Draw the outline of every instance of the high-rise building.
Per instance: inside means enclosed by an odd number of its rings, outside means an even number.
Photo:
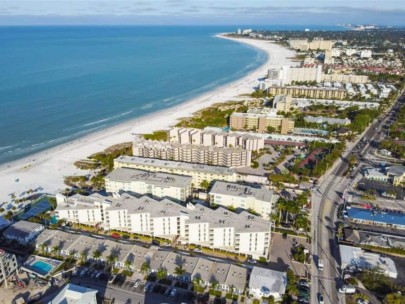
[[[322,99],[345,99],[347,95],[347,91],[342,89],[328,88],[309,87],[297,86],[285,86],[281,87],[268,87],[268,93],[272,95],[286,94],[291,95],[294,97],[319,98]]]

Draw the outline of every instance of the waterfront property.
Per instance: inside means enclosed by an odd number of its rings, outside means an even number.
[[[191,128],[176,128],[169,129],[168,134],[169,142],[188,145],[195,145],[199,146],[201,145],[209,147],[236,147],[252,151],[256,151],[264,148],[264,139],[253,134],[240,134],[229,132],[225,132],[221,129],[207,128],[203,130]]]
[[[33,241],[40,232],[44,230],[44,226],[41,224],[25,221],[19,221],[14,223],[10,226],[3,232],[3,236],[9,241],[14,240],[22,245],[27,245]]]
[[[272,210],[272,206],[277,202],[278,197],[273,191],[262,188],[255,188],[245,185],[216,181],[210,191],[209,190],[210,203],[226,207],[232,207],[238,209],[253,210],[258,213],[264,218],[268,218]]]
[[[271,127],[283,134],[291,133],[294,128],[294,120],[289,118],[285,118],[280,115],[276,115],[273,113],[245,113],[233,112],[230,117],[230,125],[231,129],[236,130],[256,130],[261,133],[267,132],[268,128]]]
[[[33,274],[42,278],[44,278],[48,276],[49,275],[60,266],[63,262],[58,260],[47,258],[42,257],[34,255],[32,255],[28,257],[28,258],[24,263],[21,268],[23,270]]]
[[[381,211],[359,208],[355,207],[347,208],[347,217],[351,220],[355,222],[360,223],[371,225],[377,225],[388,226],[394,228],[401,229],[405,229],[405,214],[396,212],[385,211]]]
[[[146,196],[138,198],[125,194],[120,198],[104,197],[94,194],[86,197],[78,195],[68,198],[58,195],[58,206],[55,211],[58,219],[63,219],[71,222],[97,226],[106,230],[116,230],[172,240],[176,238],[178,242],[185,244],[194,244],[258,257],[267,257],[270,240],[271,222],[246,212],[237,214],[222,208],[214,210],[199,204],[195,205],[189,204],[185,207],[172,201],[165,199],[159,201]]]
[[[149,171],[152,172],[162,172],[174,174],[191,176],[194,187],[199,187],[203,181],[223,180],[231,182],[237,182],[237,175],[234,169],[231,168],[206,165],[195,164],[165,160],[126,156],[120,156],[114,160],[114,168],[131,168]]]
[[[397,278],[398,274],[394,261],[390,258],[384,257],[379,254],[364,251],[364,250],[358,247],[354,247],[340,244],[339,248],[341,260],[341,266],[342,270],[353,271],[372,269],[377,267],[381,269],[384,274],[392,278]]]
[[[346,90],[333,88],[305,87],[307,86],[272,86],[268,88],[268,93],[272,95],[286,94],[291,95],[294,97],[300,97],[304,96],[308,98],[333,99],[343,99],[347,97],[347,93]]]
[[[106,191],[110,193],[129,192],[144,194],[150,194],[155,197],[166,198],[177,201],[184,202],[192,195],[192,178],[188,176],[157,172],[150,172],[141,170],[124,168],[116,168],[108,175],[105,178]]]
[[[9,252],[3,251],[5,250],[0,249],[0,283],[1,285],[4,281],[6,287],[8,287],[8,284],[7,279],[19,268],[18,263],[15,255]]]
[[[176,161],[199,164],[203,164],[227,167],[242,167],[249,166],[251,161],[251,151],[237,147],[223,147],[187,144],[181,144],[170,142],[146,140],[138,137],[133,141],[133,156],[140,157]]]

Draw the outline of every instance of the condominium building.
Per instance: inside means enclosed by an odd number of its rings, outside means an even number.
[[[251,151],[237,147],[224,147],[220,148],[215,146],[209,146],[186,144],[180,144],[169,142],[146,140],[139,139],[134,141],[133,146],[133,155],[135,156],[160,159],[200,164],[207,164],[216,166],[235,167],[243,167],[250,166],[251,160]]]
[[[193,185],[197,187],[204,181],[222,180],[231,182],[235,182],[238,178],[235,170],[231,168],[207,165],[203,165],[172,161],[138,157],[124,156],[120,156],[114,160],[114,168],[130,168],[143,170],[153,172],[164,172],[173,174],[191,176]]]
[[[107,230],[117,230],[173,240],[175,237],[180,242],[186,244],[192,244],[210,247],[258,257],[263,256],[267,258],[270,241],[271,222],[246,212],[237,214],[221,207],[215,210],[199,205],[188,204],[186,207],[166,199],[160,201],[147,197],[137,198],[126,194],[119,198],[105,197],[95,194],[87,197],[78,195],[68,198],[58,195],[58,205],[55,212],[58,219],[64,219],[70,222],[78,222],[78,218],[85,218],[92,214],[101,220],[98,224],[100,228]],[[79,222],[88,225],[95,225],[92,217],[90,222]]]
[[[122,191],[127,192],[132,192],[142,194],[150,194],[155,197],[166,198],[177,201],[185,202],[192,195],[192,178],[188,176],[171,174],[158,172],[150,172],[141,170],[124,168],[116,168],[108,175],[105,178],[106,191],[110,193],[118,193]]]
[[[191,128],[173,128],[168,131],[169,142],[188,145],[201,145],[210,147],[213,146],[222,148],[225,147],[237,147],[252,151],[256,151],[264,148],[264,139],[253,135],[246,135],[227,132],[210,130],[203,130]]]
[[[362,84],[366,83],[370,80],[369,79],[367,75],[344,74],[323,74],[322,77],[322,81],[325,82],[336,82],[345,83]]]
[[[312,50],[331,50],[334,44],[334,41],[328,40],[324,40],[321,38],[316,38],[309,42],[308,43],[308,39],[290,39],[289,41],[290,47],[294,49],[303,51]]]
[[[350,119],[346,118],[345,119],[333,118],[318,116],[317,117],[311,116],[305,116],[304,118],[305,122],[321,124],[327,123],[326,124],[346,125],[352,124],[351,123]]]
[[[256,130],[261,133],[267,132],[268,127],[272,127],[277,130],[279,130],[281,134],[286,134],[291,132],[294,128],[294,120],[278,115],[271,113],[245,113],[233,112],[230,117],[230,125],[231,129],[238,130]]]
[[[345,99],[347,95],[346,90],[341,89],[329,88],[307,87],[300,86],[276,87],[268,87],[268,93],[272,95],[286,94],[291,95],[294,97],[319,98],[322,99]]]
[[[1,285],[4,281],[6,287],[8,287],[8,284],[7,279],[18,269],[18,265],[16,257],[14,254],[7,252],[2,249],[0,249],[0,283]]]
[[[273,108],[277,111],[289,112],[291,108],[292,98],[292,96],[290,95],[277,95],[274,97],[273,104]]]
[[[278,196],[276,195],[270,190],[259,188],[255,188],[245,185],[216,181],[214,184],[209,193],[210,203],[226,207],[233,207],[239,209],[250,209],[260,214],[264,218],[268,218],[272,210],[272,206],[277,202]]]
[[[322,81],[322,65],[312,65],[310,66],[298,67],[282,66],[281,68],[269,70],[268,75],[268,80],[279,80],[281,85],[288,85],[294,82],[312,82],[314,81],[318,83]]]

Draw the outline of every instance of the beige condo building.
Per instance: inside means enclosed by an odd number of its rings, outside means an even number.
[[[292,132],[294,128],[294,121],[290,119],[279,115],[275,115],[271,113],[243,113],[235,112],[231,114],[230,121],[230,125],[231,129],[238,130],[256,130],[261,133],[267,132],[268,127],[272,127],[280,131],[281,134],[286,134]]]
[[[221,147],[197,145],[173,143],[169,142],[146,140],[139,139],[134,141],[133,146],[133,155],[138,157],[153,158],[199,164],[206,164],[215,166],[234,167],[243,167],[250,166],[251,160],[251,151],[237,147]]]
[[[342,100],[346,98],[347,94],[346,90],[339,89],[323,88],[311,87],[291,86],[286,87],[269,87],[268,92],[269,94],[273,95],[286,94],[291,95],[294,97],[319,98],[320,99],[338,99]]]

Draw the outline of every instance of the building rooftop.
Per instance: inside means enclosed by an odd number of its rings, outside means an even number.
[[[93,303],[96,299],[97,290],[73,284],[67,284],[53,299],[48,302],[48,304],[84,304]]]
[[[257,188],[250,187],[250,186],[233,183],[224,182],[220,181],[216,181],[210,191],[210,194],[219,194],[231,196],[246,197],[254,197],[258,200],[267,202],[272,203],[275,201],[276,197],[273,192],[273,191],[265,189]]]
[[[263,117],[268,118],[283,119],[284,119],[284,117],[280,115],[276,115],[276,114],[272,112],[266,113],[248,113],[234,112],[231,114],[231,118],[232,116],[239,117],[258,118]],[[286,119],[288,119],[287,117]]]
[[[246,282],[248,273],[248,271],[246,268],[231,264],[225,281],[226,285],[230,286],[234,286],[236,288],[240,290],[244,290],[246,286]]]
[[[25,221],[19,221],[15,223],[14,223],[5,230],[4,234],[6,237],[23,238],[30,235],[32,232],[43,226],[44,225],[36,223]]]
[[[396,176],[401,176],[405,174],[405,166],[392,166],[387,169],[387,175]]]
[[[375,267],[381,268],[384,272],[393,274],[397,273],[396,267],[394,262],[391,258],[387,258],[375,253],[366,252],[359,247],[355,247],[344,245],[339,246],[342,267],[357,267],[361,269],[371,269]]]
[[[287,281],[286,273],[269,269],[254,266],[251,272],[250,277],[249,284],[249,288],[254,289],[260,289],[263,294],[266,294],[266,291],[270,293],[277,293],[281,295],[285,293]]]
[[[106,176],[106,180],[110,180],[126,182],[134,182],[139,181],[156,186],[165,187],[169,187],[186,188],[190,186],[192,182],[192,178],[188,176],[170,174],[166,173],[156,172],[149,172],[135,169],[121,168],[115,168],[111,173]]]
[[[138,157],[128,156],[121,156],[117,158],[116,157],[115,162],[123,164],[127,163],[140,165],[165,168],[179,170],[199,172],[215,174],[227,175],[231,175],[235,174],[235,170],[231,168],[215,166],[200,164],[196,164],[181,162],[165,160]]]
[[[323,123],[334,124],[350,124],[351,122],[348,118],[342,119],[336,118],[332,118],[320,116],[315,117],[313,116],[305,116],[304,119],[307,122],[317,123],[319,124]]]

